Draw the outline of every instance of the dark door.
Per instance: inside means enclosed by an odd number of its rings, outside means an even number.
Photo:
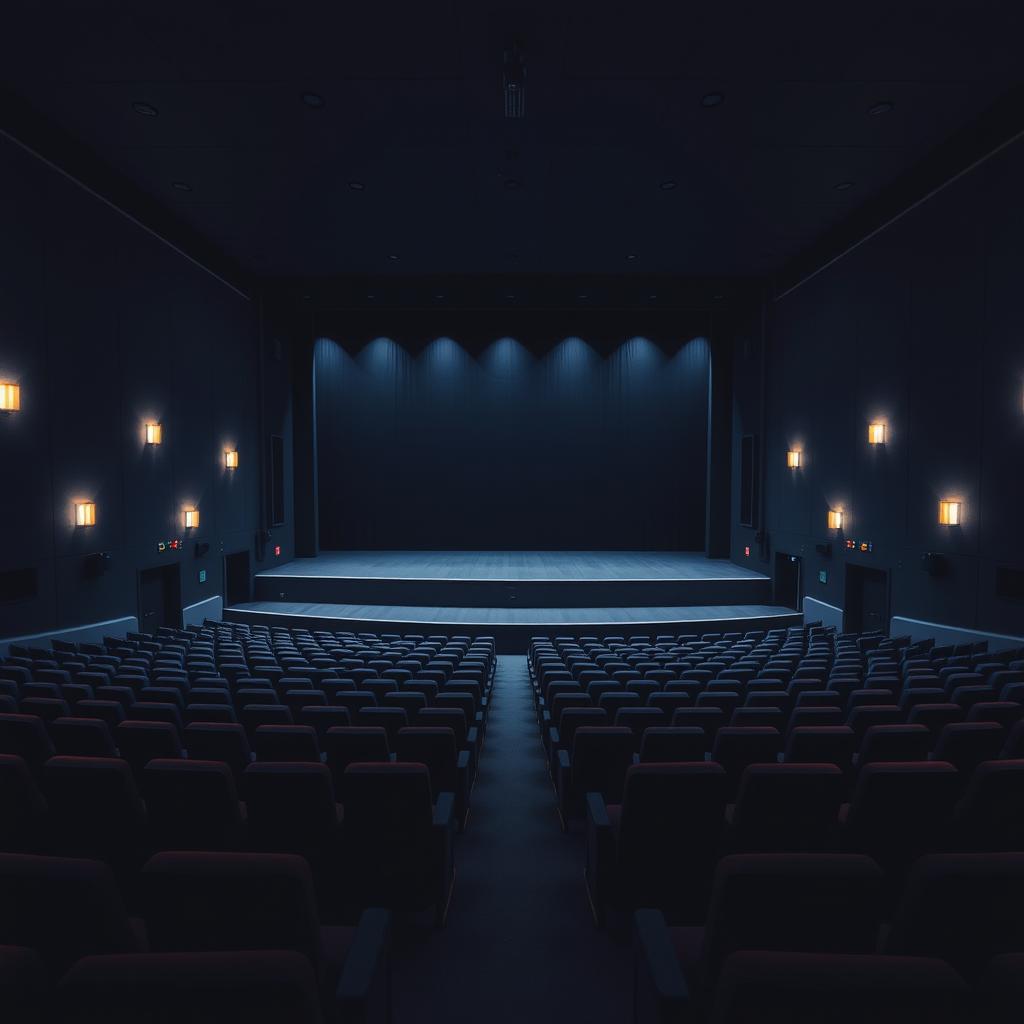
[[[877,630],[888,631],[889,599],[888,573],[883,570],[863,566],[847,565],[845,591],[845,629],[852,632],[861,632]]]
[[[250,556],[249,550],[225,555],[225,604],[229,606],[250,601],[251,597]]]
[[[180,570],[177,563],[139,571],[139,621],[140,631],[148,633],[156,633],[159,628],[166,626],[174,628],[181,628]]]
[[[800,556],[791,555],[783,552],[776,552],[775,557],[774,590],[774,603],[779,606],[799,610],[802,596],[802,560]]]

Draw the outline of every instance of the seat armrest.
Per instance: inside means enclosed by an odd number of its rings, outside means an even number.
[[[659,910],[641,909],[634,912],[634,1020],[648,1024],[679,1024],[687,1020],[687,1012],[690,1001],[688,987],[670,938],[669,930],[663,915]]]
[[[433,810],[433,825],[438,828],[451,829],[454,820],[455,793],[444,791],[439,794]]]
[[[369,908],[361,914],[335,993],[339,1020],[355,1022],[387,1019],[390,1013],[391,993],[389,954],[392,914],[383,908]]]
[[[468,750],[459,750],[456,766],[456,783],[458,788],[455,797],[455,812],[458,819],[457,823],[460,831],[464,829],[468,817],[471,786],[470,761],[470,755]]]
[[[563,830],[567,830],[571,807],[571,765],[568,753],[564,748],[558,748],[555,766],[555,774],[554,778]]]
[[[611,826],[603,796],[597,792],[588,792],[585,797],[586,801],[588,824],[593,826],[597,830],[610,830]]]

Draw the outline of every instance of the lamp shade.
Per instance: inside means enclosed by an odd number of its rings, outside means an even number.
[[[20,410],[20,386],[14,383],[0,382],[0,411],[14,412]]]
[[[835,510],[833,509],[828,511],[828,529],[839,530],[843,529],[844,513],[840,510]]]
[[[225,466],[228,469],[237,469],[239,465],[239,454],[237,450],[226,450],[224,454]]]
[[[74,506],[75,512],[75,523],[76,527],[90,527],[96,525],[96,506],[94,502],[88,501],[83,502],[76,502]]]
[[[802,452],[798,450],[787,450],[787,467],[791,469],[800,468],[802,461]]]
[[[162,424],[154,422],[150,422],[145,424],[146,445],[160,445],[162,442]]]
[[[194,529],[199,527],[200,516],[198,508],[192,507],[184,510],[184,525],[186,529]]]
[[[939,525],[956,526],[961,525],[962,519],[962,503],[955,500],[941,500],[939,503]]]
[[[881,445],[886,443],[886,425],[881,422],[871,422],[868,428],[868,440],[871,445]]]

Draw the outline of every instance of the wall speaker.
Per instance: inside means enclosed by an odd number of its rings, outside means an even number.
[[[195,546],[195,557],[198,558],[204,557],[209,551],[210,546],[208,542],[197,542]]]
[[[939,553],[928,552],[923,555],[921,562],[923,570],[929,575],[936,577],[945,575],[948,569],[948,563],[945,557]]]
[[[815,549],[818,554],[824,557],[831,557],[832,553],[832,544],[829,542],[816,544]]]
[[[106,573],[110,567],[111,561],[111,552],[102,551],[87,555],[84,560],[83,568],[86,578],[93,579],[98,578]]]

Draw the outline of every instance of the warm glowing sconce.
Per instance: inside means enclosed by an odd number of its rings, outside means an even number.
[[[874,422],[869,424],[868,431],[868,438],[869,444],[876,445],[882,445],[886,443],[886,424],[879,422]]]
[[[237,450],[226,450],[224,454],[225,460],[225,467],[228,469],[237,469],[239,465],[239,454]]]
[[[802,461],[802,452],[798,450],[789,450],[787,453],[787,468],[794,469],[800,468]]]
[[[13,412],[20,410],[20,386],[12,383],[0,383],[0,411]]]
[[[841,510],[828,510],[828,528],[834,530],[840,530],[843,528],[844,514]]]
[[[961,525],[962,517],[962,505],[960,501],[946,500],[939,501],[939,523],[942,525],[953,526],[957,526]]]
[[[199,509],[192,507],[184,510],[184,525],[186,529],[194,529],[199,527]]]
[[[75,523],[76,527],[90,527],[95,525],[96,521],[96,506],[94,502],[79,502],[74,505],[75,511]]]
[[[148,423],[145,425],[146,445],[160,445],[162,442],[162,425],[159,423]]]

